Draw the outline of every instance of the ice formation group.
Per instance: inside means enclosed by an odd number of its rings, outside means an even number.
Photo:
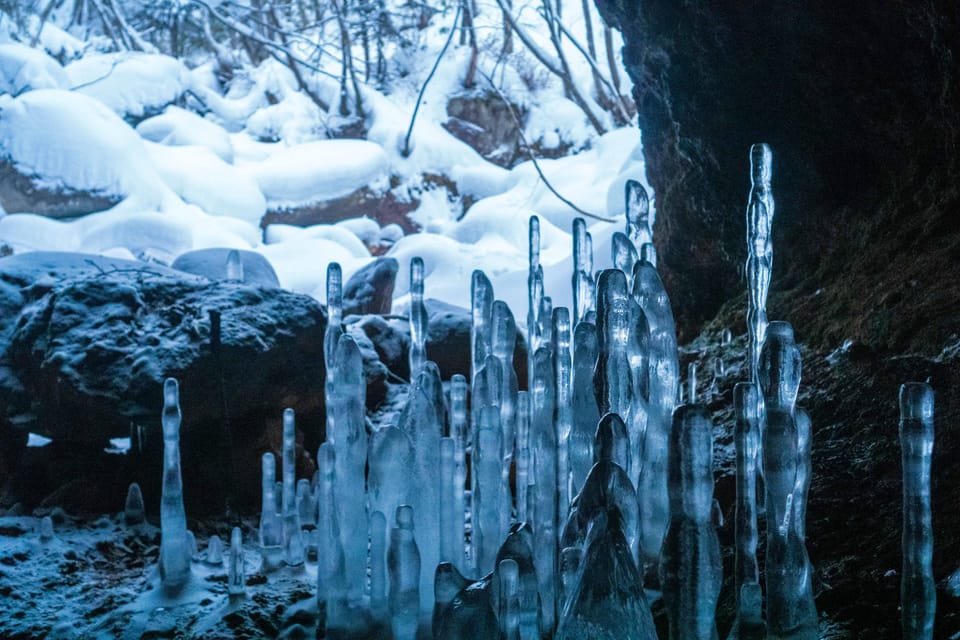
[[[688,371],[688,403],[683,404],[676,336],[669,299],[656,269],[646,190],[633,181],[626,183],[626,233],[617,233],[611,246],[614,268],[593,273],[592,239],[582,219],[573,224],[572,310],[554,305],[545,293],[538,218],[530,219],[527,327],[529,385],[521,392],[512,362],[517,326],[510,306],[496,298],[489,278],[479,269],[472,274],[471,380],[459,375],[444,384],[435,364],[426,359],[423,262],[414,257],[410,266],[410,382],[408,400],[395,425],[370,426],[364,412],[365,385],[359,347],[341,328],[342,275],[336,263],[327,272],[328,328],[325,340],[327,423],[314,480],[295,482],[295,415],[284,412],[280,483],[273,453],[263,454],[259,544],[264,572],[315,565],[319,630],[331,637],[389,637],[413,640],[430,630],[436,639],[657,639],[649,596],[663,596],[671,640],[717,639],[716,609],[723,577],[713,477],[713,423],[709,410],[697,402],[695,366]],[[735,573],[736,617],[728,638],[813,639],[819,636],[810,564],[805,545],[805,510],[810,481],[811,423],[796,401],[801,377],[800,352],[788,322],[766,322],[764,307],[770,278],[771,154],[766,144],[751,149],[753,184],[748,205],[749,381],[737,384],[734,395],[737,479]],[[930,457],[933,445],[933,392],[927,384],[907,383],[901,390],[904,496],[903,637],[931,638],[935,602],[931,568]],[[169,378],[164,385],[164,463],[160,573],[164,588],[174,592],[189,579],[192,550],[185,520],[179,462],[178,382]],[[234,528],[229,553],[229,594],[240,597],[245,589],[241,532]],[[143,499],[134,485],[126,501],[126,521],[133,524],[143,519]],[[758,516],[766,514],[765,575],[757,570]],[[223,562],[217,538],[208,552]]]

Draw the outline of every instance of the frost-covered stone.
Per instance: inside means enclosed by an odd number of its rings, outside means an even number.
[[[344,287],[343,294],[343,315],[390,314],[394,289],[399,264],[396,259],[389,257],[379,257],[357,271],[351,276]]]

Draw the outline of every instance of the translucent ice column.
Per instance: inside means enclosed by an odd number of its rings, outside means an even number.
[[[455,496],[457,489],[455,482],[455,466],[454,455],[455,443],[453,438],[445,437],[440,440],[440,466],[439,471],[440,493],[440,552],[439,557],[441,561],[455,563],[463,554],[463,514],[455,514]]]
[[[318,607],[322,624],[329,628],[336,628],[342,623],[346,608],[346,584],[343,549],[340,540],[340,529],[337,518],[337,483],[335,479],[336,455],[333,444],[326,442],[320,445],[317,457],[319,474],[318,493],[318,544],[317,593]]]
[[[573,321],[578,322],[584,319],[587,313],[594,308],[595,287],[593,275],[592,243],[584,219],[578,217],[573,220],[573,262],[574,270],[572,278],[573,304]]]
[[[513,502],[510,492],[510,472],[514,457],[516,433],[516,409],[518,393],[518,382],[513,363],[517,329],[513,314],[505,302],[498,300],[492,306],[492,352],[500,363],[500,421],[502,433],[501,495],[501,538],[507,534]]]
[[[496,406],[487,405],[481,408],[477,426],[472,471],[474,477],[473,486],[474,517],[472,533],[474,540],[475,563],[476,575],[485,575],[494,569],[497,552],[501,541],[501,492],[503,487],[501,479],[502,453],[502,435],[499,410]]]
[[[556,431],[554,426],[555,392],[552,358],[549,350],[542,347],[535,352],[529,396],[531,416],[531,437],[533,444],[535,482],[534,495],[534,558],[541,600],[541,631],[546,634],[552,633],[556,624],[556,592],[557,526],[557,448]]]
[[[516,471],[516,509],[518,522],[526,522],[531,520],[528,514],[531,513],[532,497],[528,491],[533,479],[533,465],[530,432],[530,420],[528,391],[518,392],[517,413]]]
[[[242,261],[239,252],[236,250],[232,250],[228,252],[225,266],[226,280],[241,282],[244,282],[244,270]]]
[[[543,270],[540,264],[540,232],[539,217],[531,216],[529,223],[528,252],[528,307],[527,322],[528,346],[528,376],[532,375],[533,359],[536,350],[541,346],[540,325],[540,310],[544,293]]]
[[[633,268],[639,257],[637,250],[625,233],[617,232],[613,235],[611,247],[611,253],[612,263],[614,267],[623,271],[627,278],[628,288],[632,288]]]
[[[571,393],[572,395],[572,364],[570,348],[571,332],[569,310],[563,306],[553,309],[553,342],[554,376],[556,387],[556,406],[555,421],[557,437],[558,512],[561,520],[566,518],[572,496],[570,492],[570,477],[569,444],[573,423]]]
[[[324,360],[326,375],[325,385],[326,417],[326,439],[332,443],[335,439],[334,435],[335,429],[334,418],[330,409],[332,405],[331,399],[335,383],[335,358],[338,341],[343,332],[342,325],[342,271],[339,263],[333,262],[328,265],[326,283],[327,312],[328,318],[324,338]]]
[[[748,330],[751,380],[757,382],[758,364],[767,326],[766,305],[771,275],[773,256],[771,230],[774,213],[774,201],[771,188],[772,154],[769,146],[763,143],[750,146],[751,185],[746,214],[746,223],[748,255],[746,265],[748,286],[747,325]]]
[[[928,384],[913,382],[902,385],[900,392],[900,409],[901,417],[899,430],[902,454],[903,484],[903,518],[902,549],[903,557],[901,585],[902,632],[904,640],[928,640],[932,638],[936,601],[936,594],[932,568],[933,534],[931,515],[930,484],[931,460],[934,443],[934,401],[933,390]]]
[[[284,552],[283,543],[283,524],[276,510],[277,500],[275,493],[275,478],[276,470],[274,454],[270,452],[265,452],[262,457],[262,507],[259,528],[259,540],[262,559],[262,566],[264,571],[270,571],[279,568],[283,561]]]
[[[759,573],[756,554],[758,539],[756,494],[757,496],[756,476],[760,435],[758,388],[754,382],[736,383],[734,391],[736,467],[735,568],[734,586],[738,604],[736,616],[728,640],[761,640],[765,635],[765,627],[762,620],[760,599],[752,596],[759,592]]]
[[[424,303],[424,266],[421,257],[415,257],[411,259],[410,270],[410,306],[409,311],[410,331],[409,364],[411,381],[415,380],[426,359],[427,312]]]
[[[669,518],[669,504],[667,484],[668,442],[679,383],[679,363],[674,321],[669,298],[654,264],[642,257],[634,266],[633,296],[646,318],[649,332],[648,352],[648,411],[637,490],[641,505],[641,549],[648,579],[655,581],[662,542]]]
[[[245,582],[244,555],[242,545],[242,530],[238,527],[233,527],[231,537],[230,557],[228,569],[228,591],[231,596],[238,596],[245,594]]]
[[[570,437],[568,443],[568,452],[572,486],[571,495],[575,496],[580,490],[593,463],[593,445],[596,428],[600,415],[593,386],[594,372],[597,362],[597,340],[596,325],[586,322],[581,322],[576,325],[573,338],[573,363],[571,401],[572,409],[572,424]]]
[[[795,404],[801,376],[800,352],[795,343],[792,326],[785,322],[773,322],[768,325],[759,363],[759,381],[764,400],[762,439],[762,456],[766,497],[766,559],[765,566],[768,638],[813,639],[818,637],[817,616],[812,593],[812,570],[803,538],[803,524],[798,522],[798,515],[802,516],[806,506],[799,504],[806,496],[796,490],[798,474],[808,464],[809,446],[802,447],[795,412]]]
[[[670,522],[664,539],[660,567],[660,579],[669,623],[671,640],[714,640],[717,636],[715,612],[722,581],[722,568],[719,543],[711,516],[713,497],[713,425],[710,415],[702,405],[683,405],[675,411],[670,439],[669,472]]]
[[[348,335],[344,335],[339,338],[335,359],[335,372],[336,380],[333,407],[327,409],[334,412],[337,432],[335,441],[337,490],[337,512],[346,566],[346,573],[349,601],[354,602],[361,600],[366,582],[366,565],[367,543],[365,536],[356,533],[367,531],[368,525],[366,513],[365,470],[367,464],[368,440],[366,429],[366,385],[359,348],[353,338]]]
[[[471,385],[476,378],[476,374],[483,365],[487,356],[492,354],[492,307],[494,300],[494,293],[491,283],[482,270],[476,270],[472,273],[471,286],[471,308],[472,312],[471,333]]]
[[[296,463],[296,439],[294,409],[286,408],[283,414],[282,485],[282,513],[284,548],[284,560],[287,565],[294,566],[302,566],[305,560],[305,546],[303,542],[298,506],[296,500]]]
[[[402,505],[396,509],[396,525],[391,532],[388,555],[389,591],[389,606],[393,636],[394,640],[415,640],[418,626],[420,604],[420,590],[421,558],[414,532],[414,517],[413,508],[409,505]]]
[[[140,487],[137,483],[131,483],[128,488],[124,509],[124,517],[126,525],[134,525],[143,523],[145,520],[145,511],[142,493]]]
[[[461,534],[459,545],[459,555],[453,563],[461,572],[465,565],[465,550],[463,534],[465,523],[465,492],[467,475],[466,456],[467,445],[470,440],[469,425],[467,415],[467,379],[458,373],[451,378],[450,396],[449,433],[454,439],[454,461],[455,485],[457,489],[454,495],[454,514],[459,518]]]
[[[652,230],[650,224],[650,206],[649,197],[645,188],[642,184],[634,180],[627,180],[625,186],[625,201],[626,233],[633,246],[638,249],[646,243],[653,243]]]
[[[160,576],[164,589],[174,591],[183,587],[190,577],[191,554],[187,544],[187,532],[180,461],[179,440],[181,419],[178,384],[175,378],[166,378],[163,387],[164,405],[162,415],[162,424],[164,443],[164,462],[162,482],[161,513],[161,539],[159,565]]]

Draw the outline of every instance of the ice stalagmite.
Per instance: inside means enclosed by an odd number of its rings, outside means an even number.
[[[435,363],[426,361],[409,392],[409,399],[400,416],[400,425],[410,437],[414,452],[414,466],[407,471],[413,480],[412,504],[422,563],[420,593],[432,594],[434,571],[439,561],[439,488],[436,476],[440,466],[440,440],[443,434],[446,412],[439,370]],[[432,608],[427,597],[421,605],[426,615]]]
[[[655,267],[657,266],[657,253],[654,244],[651,242],[642,245],[639,250],[640,251],[640,255],[639,259],[648,262]]]
[[[337,518],[337,498],[338,484],[335,479],[336,469],[336,454],[332,443],[326,442],[320,445],[317,457],[319,473],[318,496],[318,549],[317,592],[318,610],[320,614],[320,625],[329,629],[338,627],[342,624],[346,614],[346,582],[343,549],[340,540],[340,529]]]
[[[214,566],[221,566],[223,563],[223,552],[222,543],[218,535],[212,535],[208,542],[206,555],[204,561],[206,564]]]
[[[496,574],[492,573],[462,589],[449,604],[439,622],[439,630],[434,637],[440,640],[499,640],[499,626],[491,595]]]
[[[333,405],[327,409],[335,415],[336,435],[334,446],[336,453],[337,513],[345,559],[348,597],[352,603],[362,598],[366,580],[366,559],[367,543],[365,537],[356,533],[367,531],[365,483],[365,468],[367,463],[368,443],[365,422],[366,411],[365,406],[366,386],[359,347],[350,335],[342,335],[338,342],[335,358],[335,392],[332,397]]]
[[[588,312],[594,308],[595,285],[593,279],[592,241],[590,239],[584,219],[578,217],[573,220],[573,264],[574,270],[572,278],[573,304],[573,321],[578,322],[583,320]]]
[[[239,596],[245,594],[245,583],[244,556],[242,544],[242,530],[238,527],[233,527],[231,537],[230,556],[228,568],[228,591],[231,596]]]
[[[501,537],[506,536],[510,523],[510,519],[513,503],[510,491],[510,470],[513,464],[516,438],[516,410],[518,391],[518,381],[513,365],[513,360],[517,330],[513,314],[505,302],[498,300],[492,306],[492,352],[500,364],[500,421],[502,433],[501,495]]]
[[[703,405],[683,405],[675,411],[670,440],[669,471],[670,523],[664,539],[660,568],[660,578],[670,629],[670,640],[714,640],[718,637],[715,621],[715,612],[722,581],[722,568],[719,543],[711,516],[713,497],[713,424],[709,413]]]
[[[334,417],[329,408],[333,406],[332,399],[335,383],[335,364],[336,350],[339,339],[343,333],[342,324],[342,271],[339,263],[333,262],[328,265],[326,278],[327,322],[324,338],[324,360],[326,375],[325,385],[326,427],[326,441],[335,442],[335,430]]]
[[[564,611],[556,636],[556,640],[656,640],[657,636],[652,614],[644,593],[642,577],[633,560],[619,521],[620,513],[615,509],[598,513],[592,520],[578,574],[574,581],[574,587]]]
[[[136,525],[145,522],[145,511],[142,493],[139,484],[135,483],[130,483],[127,494],[124,507],[124,520],[127,525]]]
[[[634,266],[633,297],[647,321],[649,333],[648,352],[648,411],[637,490],[641,505],[641,549],[648,579],[655,581],[663,538],[669,519],[669,504],[667,484],[668,442],[679,384],[679,363],[674,320],[669,299],[655,266],[648,260],[642,258]]]
[[[284,562],[290,566],[302,566],[305,560],[305,546],[303,542],[298,506],[296,502],[296,480],[295,469],[296,452],[295,419],[293,409],[287,408],[283,414],[282,486],[282,506],[281,511],[283,527],[284,551]]]
[[[415,379],[426,360],[427,313],[424,303],[424,266],[421,257],[415,257],[411,260],[410,269],[410,301],[409,314],[410,330],[409,365],[411,382]]]
[[[593,463],[593,445],[596,427],[600,417],[597,401],[593,386],[594,374],[597,361],[597,340],[596,325],[586,322],[579,322],[576,326],[573,337],[573,362],[571,399],[572,426],[568,446],[568,454],[572,486],[571,495],[575,496],[580,490]]]
[[[650,224],[650,204],[649,197],[645,188],[642,184],[634,180],[627,180],[625,186],[625,200],[626,234],[634,246],[638,249],[646,243],[653,243],[652,230]]]
[[[759,591],[759,573],[756,554],[758,539],[756,493],[756,475],[760,434],[758,389],[755,383],[747,382],[735,384],[734,391],[736,467],[735,566],[734,586],[737,599],[737,614],[727,640],[762,640],[765,636],[765,626],[762,620],[760,600],[752,596]]]
[[[749,362],[752,381],[758,382],[758,364],[767,326],[766,304],[771,276],[773,252],[771,231],[774,214],[774,202],[771,187],[772,155],[769,145],[761,143],[750,146],[751,185],[746,212],[747,250],[746,274],[748,283],[747,324],[749,340]]]
[[[45,544],[51,542],[55,537],[52,519],[50,515],[42,517],[39,528],[39,536],[40,542]]]
[[[554,423],[555,401],[555,388],[552,358],[549,350],[542,347],[535,352],[529,396],[531,419],[531,438],[533,445],[535,483],[534,496],[534,519],[533,524],[535,537],[534,556],[541,601],[541,633],[552,634],[556,624],[556,569],[558,528],[557,491],[557,443]]]
[[[499,562],[496,574],[498,581],[497,587],[498,613],[498,619],[500,630],[500,640],[520,640],[519,597],[520,583],[519,568],[515,560],[507,558]]]
[[[611,247],[611,253],[612,263],[614,267],[623,271],[627,278],[628,288],[632,288],[633,268],[639,257],[637,250],[627,236],[621,232],[617,232],[613,235]]]
[[[226,280],[241,282],[244,282],[244,270],[240,254],[237,250],[232,250],[228,252],[225,265]]]
[[[570,349],[571,331],[569,310],[563,306],[553,310],[553,341],[554,375],[556,387],[556,408],[555,421],[557,436],[558,513],[561,520],[566,518],[572,496],[570,490],[569,442],[573,423],[571,395],[572,391],[572,365]]]
[[[275,459],[273,453],[267,452],[262,455],[262,507],[259,528],[259,540],[263,571],[270,571],[280,567],[283,561],[284,552],[283,543],[283,524],[277,512],[277,500],[275,494],[275,476],[276,472]]]
[[[467,475],[466,456],[467,445],[470,441],[469,426],[467,415],[467,379],[462,375],[456,374],[451,378],[450,389],[450,401],[449,430],[450,436],[454,438],[454,469],[456,490],[454,494],[454,515],[459,519],[461,535],[459,543],[459,555],[453,563],[459,570],[463,570],[465,565],[465,550],[463,534],[465,522],[465,492]]]
[[[402,505],[396,509],[396,525],[391,531],[388,555],[389,593],[389,609],[394,640],[415,640],[417,633],[420,609],[422,609],[420,588],[421,558],[414,532],[414,513],[411,505]]]
[[[191,554],[187,544],[187,530],[183,496],[179,446],[181,417],[178,384],[175,378],[166,378],[163,387],[163,397],[164,401],[162,420],[164,460],[162,482],[161,511],[161,539],[159,565],[159,571],[163,587],[169,591],[176,591],[183,587],[190,577]]]
[[[463,519],[462,514],[455,514],[455,495],[456,491],[454,453],[455,445],[454,438],[445,437],[440,440],[440,465],[439,472],[440,494],[440,548],[439,559],[444,562],[456,562],[462,553],[463,527]]]
[[[441,638],[440,631],[448,605],[454,600],[461,590],[468,586],[472,582],[461,574],[453,564],[446,562],[441,562],[437,567],[435,575],[434,606],[432,621],[433,638]]]
[[[387,597],[388,587],[387,554],[387,526],[386,517],[381,511],[372,511],[370,517],[370,611],[375,620],[384,620],[388,613],[388,604]]]
[[[496,406],[487,405],[481,408],[476,429],[476,438],[472,465],[473,483],[473,547],[475,555],[475,575],[486,575],[495,568],[495,561],[501,540],[501,522],[500,513],[502,504],[501,495],[502,435],[499,410]]]
[[[534,536],[529,523],[516,523],[511,526],[510,532],[497,554],[498,568],[504,560],[510,559],[516,562],[519,574],[518,599],[519,633],[521,640],[536,640],[540,637],[538,624],[539,608],[538,584],[533,552]]]
[[[527,391],[518,392],[517,414],[516,463],[516,500],[517,522],[530,521],[529,515],[533,497],[527,492],[532,479],[533,468],[530,429],[529,397]]]
[[[477,269],[472,273],[471,284],[471,375],[470,380],[472,385],[478,371],[482,367],[486,357],[492,353],[492,307],[494,300],[494,293],[492,285],[483,271]]]
[[[936,604],[936,594],[932,568],[933,537],[930,491],[931,460],[934,443],[934,397],[932,388],[926,383],[909,382],[900,387],[900,423],[899,430],[902,455],[903,491],[903,510],[901,598],[902,631],[904,640],[927,640],[932,639]]]
[[[796,491],[798,472],[808,463],[809,445],[802,448],[795,413],[795,404],[801,376],[801,362],[792,327],[787,322],[772,322],[768,325],[759,363],[759,381],[763,396],[762,457],[766,498],[766,551],[765,572],[767,603],[767,638],[804,640],[818,638],[817,616],[812,593],[812,570],[803,538],[803,525],[797,522],[798,506],[798,499],[806,498]]]
[[[297,507],[302,527],[314,527],[316,524],[316,504],[309,480],[304,478],[297,481],[296,489],[296,497]]]
[[[532,371],[533,358],[534,354],[541,344],[539,332],[540,323],[539,316],[542,298],[544,294],[543,271],[540,261],[540,232],[539,217],[531,216],[529,223],[528,250],[528,313],[527,317],[528,347],[528,372]]]
[[[368,496],[371,512],[378,511],[384,514],[390,513],[395,514],[398,506],[412,502],[416,488],[414,475],[412,471],[414,467],[414,456],[413,443],[406,432],[396,427],[385,427],[372,432],[369,448]]]

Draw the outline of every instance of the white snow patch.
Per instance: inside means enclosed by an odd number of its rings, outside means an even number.
[[[60,64],[44,52],[19,43],[0,44],[0,93],[8,93],[15,96],[27,91],[38,89],[61,89],[69,87],[69,79]]]
[[[143,121],[137,125],[136,130],[146,140],[172,146],[203,146],[228,163],[232,163],[234,158],[233,146],[229,134],[220,126],[190,111],[171,105],[162,114]]]
[[[176,58],[158,54],[125,52],[107,54],[89,55],[66,66],[65,70],[75,91],[97,98],[121,116],[139,117],[161,108],[175,101],[190,85],[190,75],[186,67]]]

